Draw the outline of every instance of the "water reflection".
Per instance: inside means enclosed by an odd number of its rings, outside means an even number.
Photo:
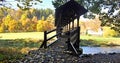
[[[113,52],[118,53],[120,53],[120,46],[115,46],[117,47],[81,47],[83,50],[83,54],[91,54],[104,53],[115,53]]]

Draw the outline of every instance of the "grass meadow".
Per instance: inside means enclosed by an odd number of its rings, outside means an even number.
[[[43,32],[25,32],[21,33],[0,33],[0,63],[13,63],[17,60],[22,58],[24,55],[28,53],[28,51],[38,49],[40,46],[43,40],[44,34]],[[108,37],[110,38],[95,36],[89,36],[83,35],[79,38],[81,38],[81,42],[80,45],[83,46],[119,46],[120,44],[120,38],[114,37]],[[50,37],[54,35],[56,33],[54,32],[48,35],[48,37]]]
[[[81,36],[81,46],[120,46],[120,37],[109,37],[95,36],[85,36],[87,35],[83,36],[85,35]]]

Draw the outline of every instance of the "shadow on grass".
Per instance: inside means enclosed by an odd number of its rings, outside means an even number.
[[[0,63],[15,63],[16,60],[21,59],[24,55],[28,53],[29,50],[31,50],[39,48],[39,47],[42,42],[42,40],[27,39],[22,39],[8,40],[1,40],[0,38]]]
[[[7,47],[5,48],[12,47],[22,48],[25,47],[39,47],[42,42],[42,40],[38,40],[24,39],[16,39],[14,40],[0,40],[0,47]]]

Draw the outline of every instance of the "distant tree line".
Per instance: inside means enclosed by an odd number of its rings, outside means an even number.
[[[53,25],[54,21],[53,10],[49,9],[32,9],[26,10],[24,11],[20,9],[18,10],[10,9],[5,7],[1,7],[0,10],[0,32],[26,32],[39,31],[43,31],[52,29],[54,27]]]

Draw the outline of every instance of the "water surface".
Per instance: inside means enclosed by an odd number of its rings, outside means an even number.
[[[81,47],[83,50],[83,54],[91,54],[104,53],[114,53],[115,52],[116,53],[120,53],[120,46],[110,47],[88,47],[84,46],[86,47]]]

